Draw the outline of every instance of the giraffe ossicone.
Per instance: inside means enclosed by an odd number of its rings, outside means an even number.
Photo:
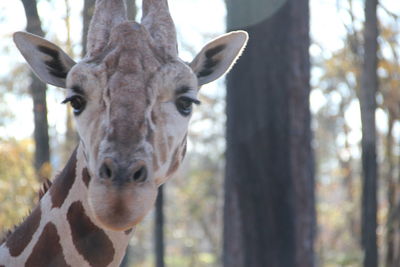
[[[128,21],[123,0],[98,0],[88,34],[87,54],[78,64],[58,47],[50,42],[29,33],[21,32],[14,33],[14,41],[31,68],[43,82],[67,89],[67,97],[64,101],[72,106],[80,140],[79,144],[63,171],[56,178],[33,212],[7,239],[0,247],[0,266],[119,266],[131,236],[131,230],[150,210],[155,202],[158,186],[165,182],[178,168],[185,154],[188,123],[191,116],[193,104],[198,104],[197,94],[200,87],[218,78],[228,71],[242,52],[248,40],[248,34],[242,30],[226,34],[212,41],[203,48],[191,63],[185,63],[178,56],[175,27],[169,12],[167,0],[143,0],[143,16],[141,22]]]

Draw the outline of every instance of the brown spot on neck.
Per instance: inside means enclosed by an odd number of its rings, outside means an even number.
[[[89,187],[89,185],[91,178],[87,168],[84,168],[82,171],[82,179],[87,188]]]
[[[115,251],[112,243],[104,231],[95,225],[86,214],[83,206],[80,201],[72,202],[67,214],[67,219],[71,229],[73,242],[78,252],[88,261],[91,266],[102,267],[108,266],[112,261],[114,257]]]
[[[34,247],[31,254],[26,262],[25,267],[36,267],[40,266],[53,267],[67,267],[69,266],[66,262],[60,242],[60,238],[57,232],[56,226],[53,223],[49,222],[44,228],[40,236],[38,241]]]
[[[34,210],[20,226],[16,228],[14,232],[8,237],[6,241],[6,245],[9,249],[10,255],[14,257],[19,256],[22,252],[29,244],[34,234],[39,226],[41,217],[41,210],[39,205]]]
[[[72,186],[75,181],[76,173],[77,149],[75,149],[65,167],[62,171],[56,178],[53,184],[50,189],[50,193],[52,200],[53,208],[58,208],[62,206],[64,202],[67,197]]]

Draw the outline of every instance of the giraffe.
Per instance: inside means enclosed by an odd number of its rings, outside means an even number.
[[[32,69],[43,82],[67,89],[67,96],[63,103],[71,103],[80,141],[63,170],[57,175],[52,184],[46,184],[38,204],[31,213],[6,239],[0,247],[0,266],[59,266],[93,267],[119,266],[135,227],[151,209],[155,201],[158,187],[169,179],[178,168],[185,155],[188,124],[194,104],[200,104],[197,94],[201,86],[215,80],[228,71],[242,52],[249,37],[245,31],[232,32],[215,39],[206,45],[189,64],[179,58],[174,24],[169,12],[167,0],[143,0],[143,15],[140,23],[128,20],[123,0],[97,0],[95,10],[88,34],[87,54],[78,64],[58,47],[50,42],[37,36],[22,32],[14,33],[14,42]]]

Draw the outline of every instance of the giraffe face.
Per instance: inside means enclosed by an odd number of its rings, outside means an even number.
[[[78,131],[86,160],[85,164],[91,177],[87,192],[89,207],[100,225],[107,229],[126,230],[138,223],[149,211],[155,202],[158,186],[166,181],[178,168],[185,154],[188,124],[192,112],[193,104],[199,103],[197,97],[199,87],[218,78],[228,71],[242,51],[248,39],[247,33],[240,31],[229,33],[218,38],[206,45],[189,65],[178,58],[173,24],[166,9],[166,1],[144,1],[144,17],[141,24],[123,19],[123,2],[118,0],[98,1],[88,40],[89,53],[83,60],[77,64],[57,46],[37,36],[21,32],[14,34],[14,40],[22,54],[40,79],[50,84],[67,89],[67,97],[64,103],[70,103],[74,111]]]
[[[85,152],[88,168],[92,178],[88,190],[89,204],[99,220],[108,227],[114,229],[126,229],[137,223],[153,206],[157,192],[157,187],[174,173],[183,159],[186,149],[186,140],[188,124],[194,103],[198,103],[197,97],[198,85],[196,76],[190,67],[177,58],[164,58],[157,55],[144,28],[134,23],[126,23],[116,28],[112,33],[110,44],[106,49],[107,53],[102,54],[100,59],[89,59],[75,65],[68,73],[66,86],[68,91],[66,102],[70,102],[74,110],[77,128]],[[112,42],[119,39],[122,34],[126,42]],[[139,39],[134,45],[130,44]]]

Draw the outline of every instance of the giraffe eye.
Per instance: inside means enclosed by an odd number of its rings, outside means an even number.
[[[73,111],[75,115],[79,115],[84,109],[86,105],[86,101],[83,97],[78,95],[74,95],[65,99],[62,103],[64,104],[69,102],[71,105],[73,109]]]
[[[184,96],[182,96],[177,99],[175,103],[177,108],[181,115],[185,116],[189,116],[191,114],[193,107],[192,103],[199,104],[200,104],[200,101]]]

